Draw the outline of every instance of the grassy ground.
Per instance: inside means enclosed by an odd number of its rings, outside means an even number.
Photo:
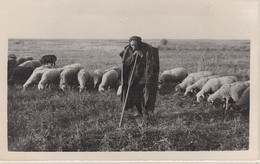
[[[210,150],[247,150],[249,145],[249,121],[248,114],[232,111],[224,117],[223,110],[220,106],[211,106],[206,102],[196,103],[194,95],[186,97],[182,94],[174,93],[169,89],[165,92],[161,92],[157,98],[155,114],[148,123],[141,118],[133,118],[133,111],[126,111],[122,128],[118,128],[122,105],[114,90],[101,93],[91,91],[80,93],[75,90],[63,92],[55,88],[49,88],[43,91],[38,91],[36,87],[23,92],[21,85],[16,85],[8,88],[8,151],[15,151],[187,151]],[[190,72],[202,70],[209,70],[221,75],[235,75],[240,80],[249,80],[249,74],[250,42],[244,40],[240,41],[200,40],[170,40],[167,46],[161,46],[159,40],[147,40],[148,43],[160,48],[160,71],[176,67],[184,67]],[[77,62],[83,64],[89,71],[99,68],[104,69],[120,64],[119,53],[128,42],[120,40],[25,40],[11,39],[9,43],[9,53],[13,53],[19,57],[24,56],[31,56],[37,59],[46,54],[54,54],[58,57],[57,66],[61,66]]]

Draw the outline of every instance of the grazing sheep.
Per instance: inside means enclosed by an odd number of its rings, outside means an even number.
[[[8,79],[9,79],[13,71],[13,69],[17,67],[17,61],[15,59],[9,58],[8,59]]]
[[[250,105],[250,87],[248,87],[243,93],[239,99],[237,101],[235,105],[241,109],[246,110],[248,110]]]
[[[93,73],[94,88],[97,89],[100,84],[102,80],[102,77],[104,73],[101,69],[96,69]]]
[[[105,70],[104,73],[105,73],[111,70],[114,70],[118,73],[118,77],[120,81],[121,79],[120,80],[121,76],[121,71],[122,71],[120,67],[119,66],[115,66],[111,68]]]
[[[63,72],[60,73],[60,86],[59,84],[60,90],[61,88],[64,92],[66,90],[68,86],[71,86],[75,84],[78,84],[77,75],[78,71],[75,69],[71,68],[67,68],[63,70],[62,69],[58,69]]]
[[[189,74],[182,82],[183,83],[178,84],[175,88],[175,91],[182,91],[184,90],[189,86],[193,84],[197,81],[202,77],[205,77],[213,75],[214,74],[210,71],[199,71],[201,72],[197,72]]]
[[[57,85],[58,85],[60,81],[60,70],[55,68],[51,68],[53,69],[47,69],[42,75],[41,81],[40,81],[38,85],[38,89],[41,90],[45,88],[47,84],[48,85],[52,84]]]
[[[54,55],[45,55],[43,56],[42,56],[40,60],[41,64],[45,65],[46,63],[48,65],[50,62],[51,66],[55,65],[54,66],[56,65],[57,57]]]
[[[210,93],[208,94],[216,92],[220,87],[226,84],[230,84],[237,81],[237,78],[233,76],[225,76],[223,77],[210,79],[202,88],[201,91],[196,94],[197,100],[197,102],[200,102],[201,97],[205,98],[205,94]]]
[[[20,67],[30,67],[34,69],[35,69],[34,64],[34,63],[30,61],[27,61],[23,63],[17,66]]]
[[[89,90],[90,87],[93,88],[94,81],[93,80],[93,74],[89,72],[84,69],[82,69],[78,72],[77,76],[79,83],[80,87],[79,85],[79,92],[81,92],[85,89],[86,85]]]
[[[105,73],[104,74],[102,78],[101,84],[99,86],[99,92],[105,91],[107,89],[116,85],[118,81],[118,74],[115,70],[111,70]]]
[[[207,83],[207,81],[213,78],[218,78],[221,76],[219,75],[212,75],[214,76],[203,77],[198,80],[198,81],[191,85],[187,87],[185,93],[184,92],[185,97],[188,93],[196,93],[201,90],[203,86]]]
[[[23,88],[24,90],[28,88],[28,87],[32,85],[37,84],[39,83],[42,77],[43,73],[47,71],[48,70],[50,69],[48,68],[41,68],[43,69],[39,69],[37,70],[35,69],[27,81],[24,83]]]
[[[16,67],[18,68],[14,68],[14,69],[9,80],[8,81],[8,85],[19,84],[24,84],[26,81],[31,75],[34,69],[30,67]]]
[[[42,64],[37,60],[29,60],[33,63],[34,67],[35,68],[42,66]]]
[[[168,85],[170,83],[178,83],[183,81],[183,79],[185,79],[188,75],[187,71],[183,68],[176,68],[169,70],[165,70],[161,75],[159,78],[159,83],[158,88],[161,89]]]
[[[26,60],[26,59],[22,57],[20,58],[15,59],[17,60],[17,65],[19,65],[25,62]]]
[[[242,82],[237,82],[229,84],[226,84],[224,85],[218,90],[213,94],[208,97],[207,101],[211,103],[212,104],[218,99],[222,101],[226,101],[226,103],[225,105],[227,110],[229,106],[228,102],[229,104],[230,99],[232,99],[234,103],[235,102],[240,98],[244,91],[248,88],[250,84],[249,81],[246,81]]]
[[[46,69],[54,68],[52,66],[48,65],[43,65],[34,69],[34,72]]]
[[[8,57],[8,59],[17,59],[16,55],[12,54],[9,54]]]
[[[78,63],[74,63],[74,64],[67,65],[61,68],[63,70],[68,69],[66,68],[71,68],[75,70],[77,72],[79,72],[79,70],[84,69],[84,66]]]

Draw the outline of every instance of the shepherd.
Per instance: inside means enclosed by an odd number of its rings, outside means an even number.
[[[154,111],[157,92],[158,86],[159,64],[159,56],[158,49],[153,47],[146,43],[142,42],[141,37],[137,36],[133,36],[129,39],[129,43],[120,54],[120,56],[122,59],[122,75],[121,82],[122,88],[121,99],[124,103],[123,111],[122,112],[121,119],[122,120],[124,110],[131,109],[135,107],[138,113],[134,116],[143,116],[148,119]],[[121,120],[120,124],[121,125]]]

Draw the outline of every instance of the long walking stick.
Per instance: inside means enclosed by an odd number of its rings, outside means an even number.
[[[129,79],[127,91],[125,99],[123,97],[123,103],[124,101],[123,106],[121,116],[119,124],[119,126],[120,128],[122,123],[124,112],[126,107],[126,103],[127,101],[130,88],[130,84],[132,83],[132,79],[135,69],[138,55],[136,55],[134,63],[132,72],[131,73],[130,79]],[[123,87],[123,85],[121,86]],[[123,92],[123,88],[122,89]]]

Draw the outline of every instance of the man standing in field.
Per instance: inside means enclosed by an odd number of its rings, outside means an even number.
[[[146,43],[142,42],[142,38],[137,36],[133,36],[129,39],[129,43],[120,54],[120,56],[122,59],[123,68],[122,79],[121,84],[122,82],[122,87],[121,100],[125,102],[128,85],[130,85],[130,87],[125,109],[136,107],[137,111],[138,111],[138,115],[144,116],[148,118],[154,111],[158,84],[159,66],[159,62],[158,49],[153,47]],[[130,77],[133,70],[134,70],[131,82]],[[134,66],[135,59],[137,59],[135,69]]]

